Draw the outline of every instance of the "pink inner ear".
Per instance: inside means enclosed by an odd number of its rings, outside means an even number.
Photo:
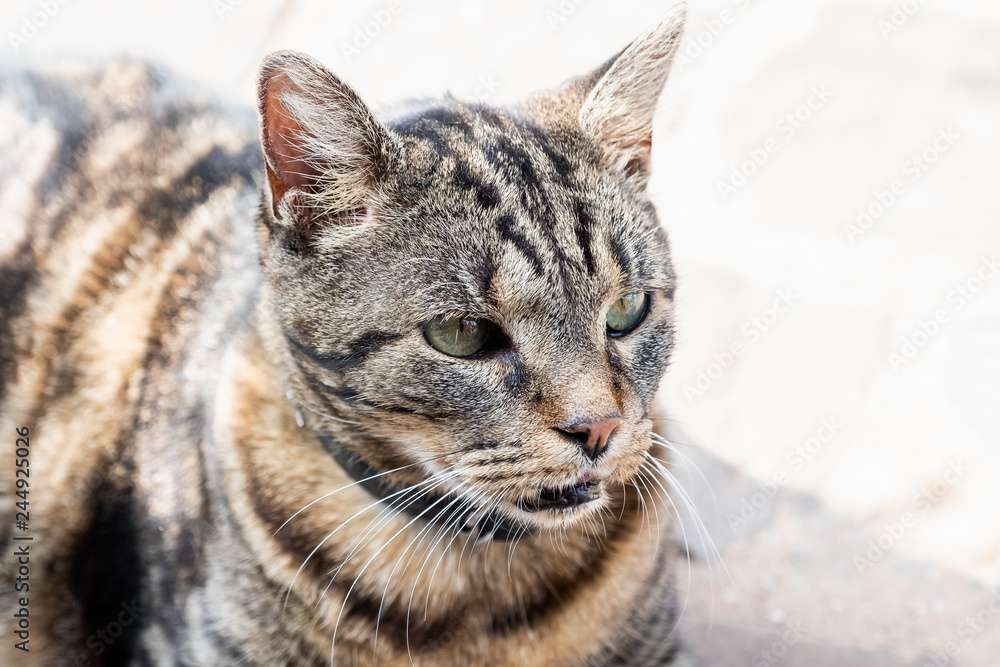
[[[320,172],[305,159],[307,154],[306,142],[303,129],[290,113],[281,100],[287,95],[294,95],[300,91],[285,72],[275,74],[268,82],[265,94],[263,114],[265,120],[268,158],[276,171],[279,183],[272,182],[275,200],[275,208],[286,190],[294,188],[305,189],[317,182]]]

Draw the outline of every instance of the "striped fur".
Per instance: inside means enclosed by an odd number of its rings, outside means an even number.
[[[445,100],[417,103],[378,117],[341,81],[301,53],[274,53],[261,68],[260,136],[249,118],[187,98],[145,68],[124,64],[96,74],[7,76],[0,80],[0,106],[9,122],[0,132],[0,205],[4,209],[0,263],[0,433],[31,427],[33,567],[31,665],[681,665],[669,548],[654,538],[669,531],[670,506],[654,479],[651,406],[672,347],[673,274],[668,243],[645,192],[652,115],[684,22],[682,6],[618,57],[592,73],[509,110]],[[510,353],[485,360],[448,358],[427,345],[420,327],[440,314],[474,314],[496,321],[513,344]],[[435,521],[398,510],[411,493],[379,501],[349,476],[316,436],[338,443],[394,485],[433,492]],[[601,499],[567,512],[525,512],[517,503],[544,487],[565,486],[585,474],[605,480]],[[623,415],[606,453],[592,463],[554,426],[613,411]],[[603,316],[615,299],[640,290],[653,298],[645,322],[627,337],[607,339]],[[459,530],[464,510],[489,507],[525,528],[522,539],[503,541]],[[9,544],[13,507],[11,476],[3,475],[0,540]],[[125,603],[140,611],[110,643],[94,637],[118,618]],[[4,552],[0,604],[10,609],[14,561]],[[23,658],[5,639],[0,655],[4,665]]]

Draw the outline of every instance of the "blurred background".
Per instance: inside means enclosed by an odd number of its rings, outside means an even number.
[[[682,510],[677,542],[690,544],[690,568],[683,558],[677,575],[686,594],[685,631],[706,665],[1000,666],[1000,278],[1000,4],[992,0],[692,0],[685,40],[657,115],[651,190],[672,241],[679,275],[679,347],[663,388],[668,431],[680,454],[674,471],[698,512]],[[673,2],[626,0],[457,1],[183,0],[152,4],[106,0],[4,0],[0,10],[1,60],[16,67],[104,61],[126,55],[160,65],[228,104],[252,108],[256,65],[267,51],[292,47],[322,59],[373,104],[445,93],[502,104],[595,67],[651,25]]]

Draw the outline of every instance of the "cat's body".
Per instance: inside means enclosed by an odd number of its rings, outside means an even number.
[[[347,88],[299,56],[285,53],[264,66],[261,103],[266,168],[254,128],[199,104],[177,101],[142,69],[126,66],[61,87],[30,77],[3,81],[0,100],[8,116],[0,188],[5,213],[0,273],[0,431],[13,447],[17,427],[30,429],[30,583],[30,654],[0,645],[3,664],[155,665],[306,664],[373,665],[660,665],[679,659],[668,546],[669,506],[652,475],[649,409],[670,350],[673,280],[663,235],[643,191],[649,142],[623,133],[610,158],[566,121],[588,104],[607,113],[607,102],[588,94],[609,66],[514,113],[444,101],[377,123]],[[420,333],[421,323],[445,313],[474,313],[500,323],[510,347],[466,360],[434,351]],[[292,98],[305,98],[303,81],[312,82],[348,128],[323,156],[315,148],[291,156],[312,112]],[[604,343],[603,308],[629,290],[650,294],[641,329]],[[545,492],[592,479],[601,481],[590,509],[535,511]],[[344,450],[392,483],[381,499],[344,469]],[[613,412],[616,436],[577,446],[573,434]],[[4,476],[1,539],[12,545],[14,473]],[[16,561],[6,548],[0,603],[14,609]],[[658,29],[672,41],[659,57],[672,56],[682,20],[675,16]],[[421,502],[400,510],[410,483],[427,492]],[[484,519],[496,515],[508,523],[509,535]],[[586,323],[600,317],[600,335]]]

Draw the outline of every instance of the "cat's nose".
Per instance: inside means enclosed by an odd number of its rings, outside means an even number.
[[[592,461],[596,460],[607,449],[609,436],[621,423],[621,415],[613,415],[601,419],[589,421],[571,421],[560,426],[555,429],[564,435],[577,442],[582,452]]]

